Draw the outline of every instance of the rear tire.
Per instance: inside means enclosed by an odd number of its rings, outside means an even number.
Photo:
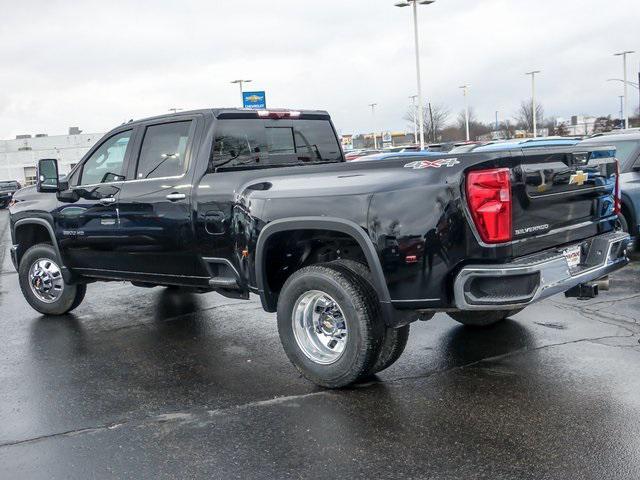
[[[385,326],[383,344],[378,358],[370,373],[374,374],[384,370],[394,364],[400,357],[404,351],[408,341],[410,330],[410,325],[406,325],[398,328],[390,328]],[[328,266],[337,265],[345,267],[368,282],[372,289],[375,288],[371,272],[367,266],[357,261],[348,259],[340,259],[328,264]]]
[[[62,277],[58,256],[51,244],[38,244],[29,248],[22,257],[18,270],[20,287],[25,298],[32,308],[45,315],[63,315],[77,307],[83,301],[86,291],[86,285],[80,284],[67,284]]]
[[[305,378],[321,386],[329,388],[339,388],[347,386],[369,375],[379,356],[383,341],[384,327],[375,293],[368,284],[350,273],[324,265],[314,265],[299,270],[289,277],[282,288],[278,301],[277,315],[278,329],[283,348],[289,359]]]
[[[447,314],[456,321],[466,326],[473,327],[488,327],[500,322],[511,316],[515,315],[524,309],[515,309],[517,310],[505,311],[468,311],[448,312]]]

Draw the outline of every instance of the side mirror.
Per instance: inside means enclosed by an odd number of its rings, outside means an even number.
[[[56,159],[40,159],[38,162],[36,187],[38,192],[57,192],[59,188],[58,181],[58,165]]]

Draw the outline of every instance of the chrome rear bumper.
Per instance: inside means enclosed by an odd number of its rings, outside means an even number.
[[[629,234],[622,232],[613,232],[596,236],[574,245],[582,248],[581,264],[571,269],[562,251],[566,248],[549,250],[517,259],[511,263],[495,265],[470,265],[463,268],[454,280],[454,293],[456,308],[463,310],[509,310],[521,308],[537,301],[568,290],[578,285],[599,279],[623,267],[628,263],[627,248],[630,241]]]

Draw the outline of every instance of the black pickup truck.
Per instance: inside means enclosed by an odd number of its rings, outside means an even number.
[[[4,208],[8,206],[11,201],[13,196],[22,186],[16,181],[11,180],[5,181],[0,180],[0,208]]]
[[[597,294],[596,280],[626,265],[629,236],[620,231],[617,162],[610,147],[531,149],[456,155],[399,155],[386,160],[346,162],[328,113],[320,111],[262,111],[211,109],[162,116],[123,124],[105,135],[64,179],[59,179],[56,160],[39,160],[37,185],[16,193],[10,211],[12,255],[25,299],[41,314],[63,315],[80,305],[89,282],[122,279],[141,287],[168,286],[246,299],[257,293],[266,312],[277,312],[277,324],[283,347],[293,364],[309,379],[324,387],[340,387],[384,369],[397,360],[406,345],[410,322],[444,312],[467,326],[487,326],[502,320],[536,301],[561,292],[573,297],[591,297]]]

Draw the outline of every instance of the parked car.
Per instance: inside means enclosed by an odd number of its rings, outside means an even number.
[[[467,142],[456,146],[447,153],[454,154],[467,153],[472,151],[481,146],[488,144],[490,142]]]
[[[39,160],[36,185],[17,192],[10,210],[11,255],[25,299],[37,312],[60,316],[81,305],[89,282],[116,280],[143,287],[170,286],[244,299],[256,293],[267,312],[277,312],[277,328],[286,355],[305,377],[323,387],[341,387],[387,368],[399,358],[406,345],[411,322],[444,312],[465,326],[490,326],[555,293],[584,298],[598,295],[594,281],[626,265],[629,235],[618,230],[616,192],[618,177],[610,147],[593,147],[577,149],[566,147],[464,154],[464,162],[451,155],[432,156],[401,154],[382,162],[346,162],[328,113],[319,111],[260,111],[212,109],[166,115],[122,124],[98,141],[63,181],[59,179],[56,159]]]
[[[622,133],[596,136],[582,141],[577,145],[587,147],[609,145],[616,148],[616,156],[620,163],[621,216],[621,220],[624,230],[630,232],[635,241],[636,251],[638,244],[637,240],[640,234],[640,130],[635,131],[626,131]]]
[[[440,152],[420,151],[406,151],[404,152],[389,152],[377,153],[363,156],[353,160],[357,162],[364,161],[372,161],[394,159],[418,158],[435,157],[442,157],[444,154]]]
[[[15,192],[19,190],[21,186],[19,182],[12,180],[0,181],[0,208],[6,208],[11,201]]]
[[[399,146],[384,148],[381,153],[396,153],[405,152],[416,151],[420,151],[420,146],[418,145],[402,145],[404,146]]]
[[[345,160],[348,161],[352,161],[357,159],[363,156],[379,153],[382,151],[375,149],[362,149],[360,150],[356,150],[345,154]]]
[[[566,147],[573,146],[580,142],[581,138],[577,137],[538,137],[540,138],[514,139],[489,143],[485,145],[477,147],[472,151],[477,152],[504,151],[514,149],[545,148],[546,147]]]

